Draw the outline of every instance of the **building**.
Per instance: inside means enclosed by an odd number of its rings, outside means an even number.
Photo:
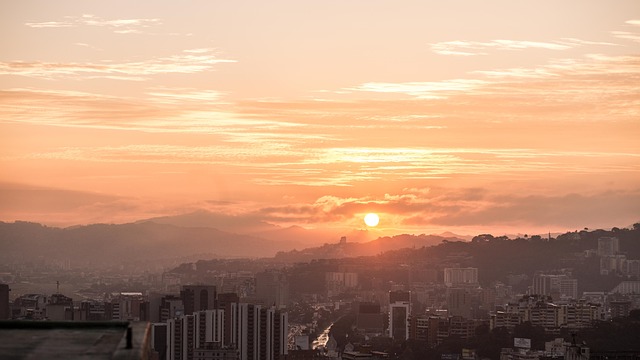
[[[389,326],[388,331],[389,337],[396,339],[407,340],[409,337],[409,328],[410,323],[409,321],[411,313],[411,293],[406,291],[389,291]]]
[[[477,286],[478,284],[478,268],[444,268],[444,282],[447,287],[458,286],[462,285]]]
[[[45,318],[45,309],[47,302],[47,296],[40,294],[25,294],[15,299],[13,303],[13,314],[12,318],[40,320]]]
[[[361,334],[372,337],[382,335],[384,330],[384,316],[381,312],[380,304],[369,302],[361,302],[356,305],[357,310],[356,321],[356,327]]]
[[[0,359],[90,359],[137,360],[151,360],[153,354],[150,348],[150,324],[143,322],[71,322],[41,321],[2,321],[0,325]]]
[[[595,320],[604,320],[604,312],[602,306],[595,304],[590,304],[582,301],[561,305],[561,316],[563,317],[560,322],[562,326],[577,329],[590,327]]]
[[[212,285],[185,285],[180,292],[180,297],[184,307],[184,312],[187,316],[198,311],[214,309],[215,307],[215,302],[217,298],[216,287]]]
[[[275,360],[281,356],[287,354],[288,328],[288,320],[287,313],[274,308],[264,308],[259,305],[240,303],[230,305],[231,312],[229,313],[231,326],[228,332],[225,329],[225,334],[229,334],[229,337],[224,339],[223,344],[236,346],[240,353],[240,360],[261,359]]]
[[[471,318],[471,295],[466,289],[460,288],[448,288],[447,291],[447,304],[448,314],[451,316],[460,316],[466,318]]]
[[[449,319],[444,317],[435,316],[431,316],[429,319],[427,342],[430,347],[434,347],[442,343],[445,339],[449,337]]]
[[[353,272],[327,272],[325,276],[326,286],[327,290],[327,294],[329,297],[337,295],[349,289],[353,289],[357,288],[358,284],[358,274]]]
[[[629,316],[630,312],[632,308],[632,302],[627,300],[621,300],[619,301],[611,301],[609,304],[610,314],[611,318],[625,317]]]
[[[578,301],[571,301],[560,305],[549,302],[549,298],[541,296],[525,296],[516,304],[508,304],[506,310],[491,313],[490,318],[490,328],[505,327],[512,329],[517,325],[524,322],[529,321],[535,326],[541,326],[548,330],[556,330],[562,327],[565,327],[577,329],[591,326],[593,321],[604,319],[604,311],[602,305],[588,303],[584,300]]]
[[[227,348],[228,349],[210,348],[204,348],[200,349],[195,349],[193,360],[235,360],[239,359],[239,352],[237,349],[233,349]]]
[[[578,299],[577,289],[578,287],[577,280],[566,275],[535,274],[533,280],[531,291],[531,295],[540,295],[551,296],[553,299],[558,300],[562,298],[569,299]]]
[[[498,311],[490,314],[490,329],[492,330],[498,327],[504,327],[510,330],[510,331],[514,329],[516,325],[518,325],[523,322],[523,315],[519,312],[515,312],[511,311],[507,312],[502,311]]]
[[[46,318],[49,320],[55,321],[74,320],[74,310],[73,299],[61,294],[57,293],[50,296],[47,303],[45,308]]]
[[[455,336],[462,340],[469,340],[475,336],[475,330],[478,324],[476,321],[459,316],[453,316],[449,318],[449,336]]]
[[[390,304],[389,317],[389,336],[394,339],[398,339],[405,340],[409,338],[409,328],[410,306],[409,302],[397,302]]]
[[[195,326],[196,324],[194,315],[185,315],[178,318],[170,319],[167,322],[167,360],[193,360],[193,351],[195,348],[195,343],[196,331]]]
[[[410,333],[409,338],[413,340],[426,341],[428,340],[429,328],[429,320],[430,316],[425,314],[421,315],[415,316],[410,317]]]
[[[625,274],[628,272],[628,268],[626,255],[622,254],[618,254],[616,255],[604,255],[600,256],[600,271],[601,275],[616,274]]]
[[[274,306],[280,309],[285,308],[288,302],[289,294],[289,286],[285,274],[279,271],[272,270],[268,270],[256,274],[256,298],[264,305],[269,307]]]
[[[619,252],[619,239],[614,237],[602,237],[598,239],[598,250],[597,252],[599,256],[608,256],[617,255]]]
[[[158,310],[159,315],[158,316],[160,322],[165,322],[169,319],[185,315],[185,311],[183,301],[180,297],[173,295],[167,295],[162,297],[160,302],[160,306]]]
[[[89,300],[85,300],[80,303],[80,316],[79,320],[84,321],[105,321],[109,320],[107,317],[105,303],[101,301]]]
[[[626,262],[626,275],[637,277],[640,277],[640,260],[636,259],[627,259]]]
[[[148,321],[148,310],[144,310],[149,308],[148,302],[141,292],[121,292],[111,294],[110,299],[105,304],[105,312],[108,320],[133,321]]]
[[[227,305],[229,310],[219,309],[199,311],[191,315],[184,315],[167,321],[166,360],[192,360],[196,359],[221,360],[235,359],[244,360],[262,359],[271,360],[277,360],[287,355],[288,327],[288,321],[287,314],[274,308],[264,308],[260,305],[241,303],[232,303]],[[159,352],[163,349],[155,349]]]
[[[152,323],[151,326],[151,348],[155,353],[156,358],[159,360],[167,360],[167,349],[168,323]]]
[[[640,294],[640,281],[622,281],[622,282],[609,292],[609,294]]]
[[[5,284],[0,284],[0,320],[7,320],[11,318],[11,313],[9,303],[9,294],[10,290],[9,285]]]
[[[224,339],[224,310],[220,309],[201,311],[195,313],[195,320],[197,324],[197,335],[195,341],[195,347],[199,349],[207,348],[206,344],[211,344],[216,348],[222,348],[224,345],[223,341]]]

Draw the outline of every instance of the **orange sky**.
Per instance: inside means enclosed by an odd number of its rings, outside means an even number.
[[[202,210],[310,228],[360,229],[366,212],[379,212],[381,220],[375,234],[454,232],[460,233],[569,231],[589,227],[622,227],[640,221],[640,1],[567,1],[286,1],[98,2],[76,1],[4,1],[0,5],[0,221],[27,220],[63,226],[97,222],[117,223]]]

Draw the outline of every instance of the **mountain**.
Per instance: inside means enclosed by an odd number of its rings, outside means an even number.
[[[237,216],[215,213],[204,210],[199,210],[191,213],[169,216],[157,217],[138,221],[135,223],[140,223],[151,222],[159,224],[166,224],[180,227],[199,228],[213,228],[232,233],[243,234],[248,234],[262,232],[266,232],[280,229],[280,227],[267,223],[259,219],[248,216]]]
[[[215,213],[204,210],[201,210],[190,213],[173,216],[156,217],[139,221],[136,223],[144,223],[149,222],[161,224],[167,224],[182,227],[192,227],[217,229],[226,232],[252,236],[274,241],[288,243],[297,248],[308,246],[311,244],[321,244],[333,241],[340,238],[343,234],[333,230],[315,229],[308,229],[298,226],[282,227],[265,222],[255,217],[247,216],[237,216]],[[358,241],[364,241],[371,240],[370,236],[366,234],[349,233],[348,236]]]
[[[295,250],[284,252],[279,252],[275,258],[280,261],[287,262],[303,262],[310,261],[314,259],[330,259],[341,258],[376,255],[391,250],[395,250],[409,248],[421,248],[439,244],[445,241],[454,242],[459,241],[464,242],[464,240],[456,237],[446,237],[435,235],[412,235],[404,234],[402,235],[381,237],[375,240],[366,242],[356,242],[342,241],[335,243],[325,244],[319,247],[307,248],[301,251]]]
[[[285,228],[280,228],[268,231],[253,233],[251,234],[264,239],[284,241],[295,245],[295,248],[302,248],[309,247],[309,245],[324,244],[337,241],[344,235],[351,241],[358,242],[364,242],[373,240],[373,235],[364,230],[355,230],[348,233],[344,234],[331,230],[306,229],[299,226],[293,226]]]
[[[150,264],[145,268],[157,267],[167,263],[173,264],[180,259],[201,259],[242,257],[267,258],[276,256],[276,260],[295,262],[323,258],[337,258],[350,256],[373,255],[386,251],[404,248],[429,246],[444,241],[445,237],[433,235],[403,235],[379,238],[370,242],[371,233],[361,230],[348,233],[348,241],[342,242],[339,236],[328,230],[310,230],[299,227],[280,228],[265,223],[255,222],[243,229],[254,233],[240,234],[209,227],[215,225],[224,225],[224,229],[239,229],[248,220],[227,218],[228,222],[223,223],[226,217],[203,212],[174,217],[157,218],[126,224],[97,224],[58,228],[27,222],[0,223],[0,263],[39,263],[45,265],[70,260],[73,267],[116,268],[125,264]],[[324,245],[299,251],[290,249],[300,249],[314,243]]]
[[[455,238],[464,240],[469,241],[474,237],[470,235],[464,235],[456,234],[452,232],[448,231],[447,231],[436,235],[438,235],[445,238]]]
[[[97,224],[64,228],[49,227],[34,223],[23,222],[5,223],[0,221],[0,259],[3,263],[14,262],[50,262],[70,260],[74,267],[90,266],[95,267],[116,267],[125,263],[145,262],[196,256],[201,258],[224,257],[271,257],[279,250],[294,248],[285,241],[269,240],[247,235],[234,234],[211,228],[183,227],[149,222],[122,224]]]

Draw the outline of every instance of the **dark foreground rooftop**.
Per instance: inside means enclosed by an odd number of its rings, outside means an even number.
[[[40,321],[0,321],[0,359],[6,360],[31,359],[68,359],[72,360],[87,359],[104,359],[125,360],[142,359],[146,360],[150,358],[149,324],[144,322],[62,322]],[[128,329],[132,329],[128,337]]]

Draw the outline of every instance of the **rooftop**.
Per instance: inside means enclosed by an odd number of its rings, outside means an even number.
[[[0,354],[0,358],[6,360],[31,359],[68,359],[72,360],[87,359],[109,359],[120,360],[149,359],[150,354],[149,331],[149,324],[144,322],[64,322],[42,321],[0,321]],[[128,329],[131,329],[131,335],[128,340]]]

